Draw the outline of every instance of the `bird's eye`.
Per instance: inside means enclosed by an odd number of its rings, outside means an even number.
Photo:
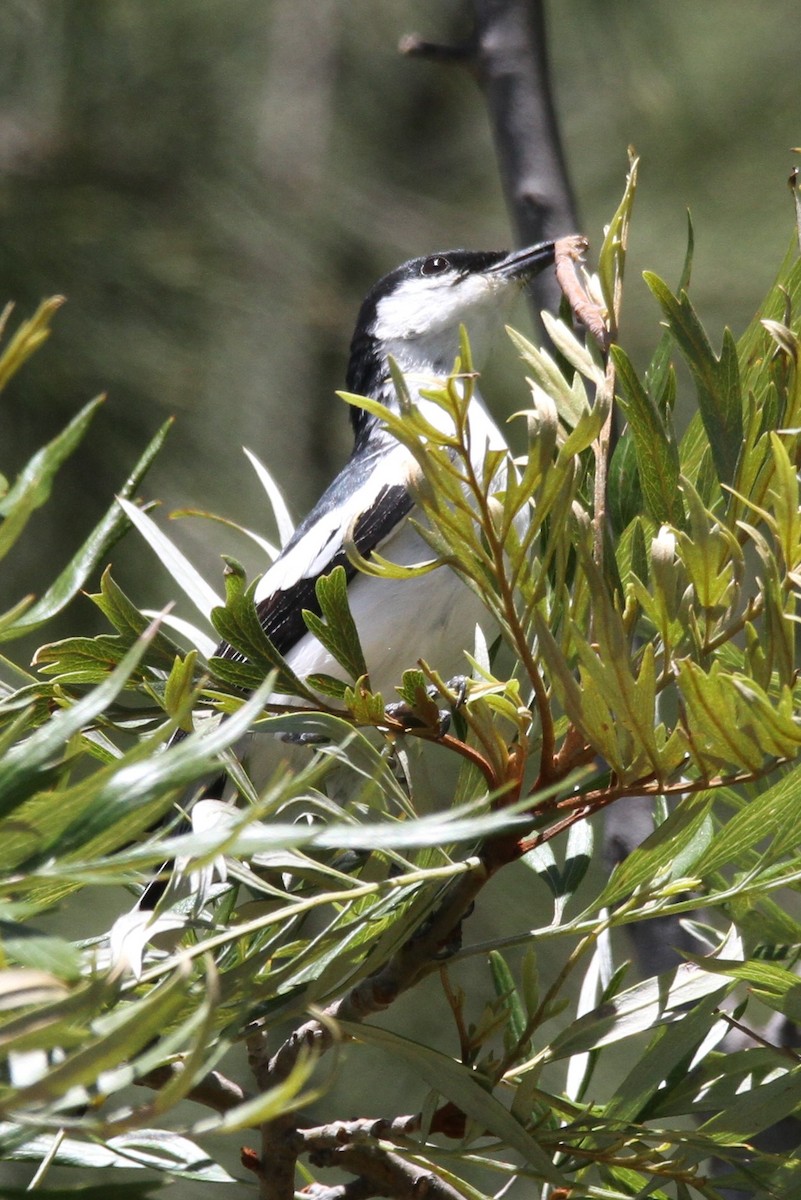
[[[433,276],[441,274],[448,270],[450,266],[449,260],[440,254],[426,258],[419,269],[422,276]]]

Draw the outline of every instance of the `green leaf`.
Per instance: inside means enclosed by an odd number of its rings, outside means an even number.
[[[318,698],[295,674],[262,627],[254,601],[258,578],[246,589],[240,567],[229,558],[226,571],[226,605],[212,608],[211,619],[216,631],[246,662],[241,664],[219,656],[213,656],[208,665],[218,677],[229,682],[240,677],[243,683],[234,685],[250,689],[270,672],[275,670],[277,690],[304,698],[318,704]]]
[[[255,666],[237,658],[228,658],[213,654],[208,661],[209,669],[216,680],[225,685],[230,689],[245,693],[257,688],[264,679],[264,671]]]
[[[89,596],[108,620],[121,635],[127,644],[140,637],[151,624],[150,619],[143,614],[139,610],[116,583],[111,575],[109,567],[102,574],[100,592]],[[159,656],[159,666],[168,670],[178,649],[159,629],[152,640],[153,653]]]
[[[64,980],[73,981],[81,977],[81,957],[76,947],[62,938],[42,933],[25,925],[14,925],[2,921],[0,932],[2,939],[2,951],[12,961],[23,967],[45,970]]]
[[[650,272],[645,272],[643,277],[662,308],[669,327],[686,360],[695,381],[700,413],[709,443],[718,478],[722,483],[733,484],[743,440],[742,400],[736,346],[730,331],[725,331],[720,359],[715,356],[704,330],[686,293],[682,291],[677,299],[661,278]]]
[[[707,876],[731,864],[745,864],[758,846],[764,863],[775,861],[798,846],[798,830],[801,825],[801,766],[797,766],[760,795],[753,797],[715,833],[715,837],[694,865],[694,869],[700,876]]]
[[[16,620],[11,628],[3,632],[6,640],[34,630],[62,610],[83,586],[88,577],[128,527],[129,523],[115,502],[72,559],[38,601],[31,606],[23,617]],[[164,423],[147,447],[120,490],[120,496],[131,498],[136,492],[161,447],[172,424],[171,420]]]
[[[414,708],[418,701],[419,691],[425,693],[428,686],[429,681],[423,671],[418,668],[413,668],[403,672],[401,685],[397,689],[400,697],[410,708]]]
[[[708,673],[688,659],[678,666],[678,681],[687,716],[688,744],[702,771],[708,775],[720,770],[734,769],[758,775],[772,755],[777,760],[796,757],[801,739],[801,730],[794,716],[792,698],[788,689],[784,690],[777,703],[752,680],[726,669],[720,660],[714,661]]]
[[[0,816],[5,816],[41,787],[46,786],[54,768],[61,763],[67,746],[73,735],[81,731],[116,698],[143,656],[158,627],[154,623],[144,636],[131,648],[111,674],[85,697],[53,716],[49,722],[7,751],[0,766]]]
[[[103,634],[94,638],[76,637],[44,645],[38,649],[33,661],[42,674],[57,676],[60,684],[86,684],[101,683],[120,662],[126,652],[126,645],[122,638],[116,635]]]
[[[629,168],[624,195],[608,227],[599,253],[598,266],[602,291],[614,332],[619,318],[629,229],[634,200],[636,192],[639,159],[630,152],[629,159]]]
[[[551,1041],[547,1058],[563,1058],[579,1053],[585,1053],[622,1040],[627,1040],[636,1034],[666,1023],[681,1022],[688,1014],[688,1006],[691,1002],[713,994],[721,996],[734,985],[722,983],[719,975],[692,964],[682,964],[673,971],[655,976],[605,1001],[602,1005],[577,1019]]]
[[[79,1140],[75,1137],[65,1137],[59,1141],[53,1162],[57,1166],[82,1168],[85,1172],[107,1168],[159,1170],[179,1178],[212,1183],[236,1183],[235,1179],[226,1170],[209,1158],[208,1153],[189,1139],[171,1130],[161,1129],[139,1129],[111,1137],[104,1143]],[[74,1200],[77,1194],[85,1200],[129,1200],[152,1200],[153,1189],[160,1185],[153,1182],[133,1184],[114,1181],[97,1187],[81,1185],[78,1192],[72,1187],[53,1191],[50,1187],[37,1188],[45,1199]],[[42,1134],[31,1139],[16,1150],[3,1150],[3,1158],[12,1161],[40,1162],[49,1156],[54,1144],[54,1134]],[[20,1198],[30,1194],[19,1191]],[[11,1194],[4,1189],[2,1196]]]
[[[690,481],[682,478],[682,490],[687,502],[690,528],[679,533],[677,543],[680,558],[691,580],[699,606],[710,614],[726,612],[735,606],[739,593],[739,586],[743,573],[743,553],[736,538],[703,503],[700,496]]]
[[[637,453],[633,433],[628,425],[620,437],[614,449],[609,469],[609,510],[614,533],[618,538],[639,516],[643,507],[643,493],[637,463]]]
[[[774,463],[774,480],[771,490],[771,510],[787,572],[794,570],[801,560],[801,514],[799,514],[799,485],[796,466],[791,461],[787,450],[778,434],[771,431],[770,440]]]
[[[114,1183],[114,1200],[153,1200],[154,1188],[159,1185],[151,1181]],[[75,1200],[75,1188],[69,1184],[62,1187],[46,1187],[37,1188],[43,1200]],[[96,1186],[89,1184],[82,1185],[80,1191],[81,1200],[109,1200],[109,1186],[107,1182]],[[2,1200],[29,1200],[30,1193],[27,1189],[3,1187]],[[54,1138],[45,1136],[38,1140],[45,1150],[51,1146]],[[36,1156],[36,1161],[41,1161],[42,1153]]]
[[[631,1121],[647,1119],[649,1105],[658,1090],[669,1094],[671,1088],[664,1083],[698,1046],[719,1018],[718,1011],[719,998],[714,995],[701,1000],[689,1010],[684,1020],[672,1025],[663,1025],[656,1032],[648,1047],[638,1055],[632,1068],[618,1085],[605,1111],[605,1118],[612,1120]]]
[[[348,687],[346,681],[324,673],[314,673],[306,677],[305,683],[321,696],[326,696],[344,702]]]
[[[369,725],[376,725],[381,724],[384,718],[385,709],[382,696],[378,693],[372,693],[360,680],[352,687],[345,688],[344,700],[346,707],[351,711],[353,718],[358,724]]]
[[[574,428],[582,417],[590,410],[585,388],[578,373],[574,376],[573,385],[569,384],[553,359],[546,351],[536,346],[513,328],[507,326],[507,333],[527,367],[532,371],[535,383],[555,403],[559,417],[570,429]]]
[[[116,765],[114,770],[100,774],[100,780],[83,812],[59,837],[59,850],[64,854],[71,853],[113,827],[115,823],[131,819],[138,812],[159,801],[165,809],[173,792],[184,789],[217,764],[219,754],[238,740],[250,727],[274,689],[275,683],[272,674],[236,712],[210,729],[205,728],[175,742],[162,753],[154,753],[154,746],[144,741]],[[165,736],[162,730],[154,739],[157,745]]]
[[[489,964],[496,997],[503,1005],[506,1016],[506,1027],[504,1033],[505,1047],[507,1054],[515,1051],[516,1055],[525,1056],[530,1052],[530,1038],[524,1044],[520,1041],[525,1031],[527,1023],[527,1015],[516,987],[511,970],[500,952],[494,950],[489,953]]]
[[[32,457],[23,469],[14,484],[0,501],[0,516],[5,518],[0,526],[0,558],[4,557],[17,540],[34,511],[43,505],[50,496],[54,477],[63,463],[74,451],[80,443],[97,409],[104,400],[100,397],[88,403],[70,422],[62,432]]]
[[[604,369],[593,356],[590,350],[563,321],[557,319],[545,310],[542,314],[543,325],[554,347],[566,362],[587,379],[597,388],[602,386],[604,381]]]
[[[652,833],[617,866],[609,881],[594,904],[600,907],[610,907],[639,889],[644,888],[648,891],[659,889],[671,881],[702,873],[701,864],[704,853],[716,835],[710,814],[714,799],[714,792],[697,792],[684,797]]]
[[[2,390],[13,376],[27,360],[46,340],[50,332],[49,326],[53,317],[64,302],[64,297],[55,296],[41,303],[32,317],[20,324],[0,356],[0,390]],[[4,315],[3,325],[7,315],[8,311]]]
[[[777,1077],[752,1088],[732,1101],[723,1112],[718,1112],[700,1126],[699,1133],[711,1137],[722,1145],[735,1143],[750,1142],[756,1134],[780,1121],[798,1108],[801,1103],[801,1067],[780,1072]]]
[[[116,584],[107,568],[101,579],[101,592],[88,596],[118,631],[117,635],[103,634],[93,638],[75,637],[44,645],[37,650],[33,661],[43,675],[57,676],[60,684],[94,683],[102,681],[112,668],[119,663],[128,649],[150,629],[147,648],[140,660],[141,665],[167,671],[171,669],[178,650],[177,646],[159,630],[151,630],[152,620],[140,612]],[[132,673],[131,686],[137,682]]]
[[[245,447],[243,451],[253,467],[266,494],[272,510],[278,532],[281,547],[285,546],[293,535],[295,526],[281,491],[268,470],[255,454]]]
[[[545,842],[524,854],[522,861],[539,875],[552,892],[555,900],[555,921],[560,920],[569,899],[573,896],[586,874],[591,862],[594,837],[592,826],[588,821],[579,821],[570,827],[567,840],[564,867],[560,869],[550,844]]]
[[[632,430],[637,460],[639,478],[648,512],[657,522],[680,526],[684,523],[683,506],[678,486],[680,471],[678,447],[661,414],[641,384],[627,355],[619,346],[613,345],[610,351],[615,364],[617,380],[622,390],[621,405]]]
[[[143,510],[123,497],[119,497],[118,503],[129,520],[143,536],[172,577],[202,614],[208,618],[210,611],[222,601],[192,565],[186,557]]]
[[[322,616],[305,609],[302,614],[306,626],[332,656],[347,672],[354,681],[367,675],[367,668],[355,623],[352,616],[348,600],[347,576],[344,567],[338,564],[330,574],[318,577],[315,590]]]
[[[181,728],[188,733],[192,731],[191,707],[198,693],[195,684],[195,676],[197,664],[197,651],[191,651],[184,659],[177,655],[164,687],[164,706],[168,715],[179,720]]]
[[[648,394],[656,405],[659,412],[666,416],[674,407],[676,384],[671,358],[675,342],[671,329],[665,328],[645,373]],[[677,292],[688,291],[690,284],[694,251],[694,229],[689,209],[687,215],[687,247],[684,261],[677,288]]]
[[[738,351],[743,372],[743,392],[753,391],[760,403],[770,383],[773,360],[771,349],[772,340],[764,324],[765,319],[786,322],[788,311],[797,317],[801,303],[801,259],[797,243],[793,239],[775,280],[766,298],[760,306],[749,326],[739,340]]]
[[[594,644],[589,643],[578,625],[571,626],[571,635],[581,667],[580,683],[576,678],[540,613],[534,613],[534,619],[542,656],[550,671],[554,687],[567,715],[622,778],[633,780],[648,774],[666,777],[674,771],[683,753],[655,724],[656,675],[653,645],[649,644],[643,650],[637,676],[633,674],[637,664],[632,659],[629,634],[596,565],[582,543],[581,555],[584,577],[589,588],[593,607]]]

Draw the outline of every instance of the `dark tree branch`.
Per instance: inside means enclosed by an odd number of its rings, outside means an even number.
[[[376,1144],[349,1143],[341,1146],[315,1150],[308,1156],[313,1165],[324,1167],[337,1167],[351,1172],[373,1190],[359,1192],[359,1196],[374,1196],[389,1197],[393,1200],[448,1200],[463,1200],[463,1195],[426,1169],[406,1162],[397,1155]]]
[[[577,233],[577,214],[558,129],[549,69],[544,4],[539,0],[471,0],[475,23],[475,44],[479,77],[486,99],[502,185],[520,243],[524,245]],[[557,282],[549,272],[534,281],[533,294],[537,308],[557,309],[561,298]]]
[[[314,1146],[318,1148],[336,1146],[349,1142],[362,1141],[370,1139],[396,1140],[406,1138],[413,1133],[419,1132],[421,1124],[420,1114],[411,1114],[392,1118],[360,1118],[348,1121],[338,1120],[325,1125],[299,1129],[295,1138],[298,1149]]]
[[[471,39],[451,47],[431,42],[411,33],[401,40],[400,51],[442,63],[456,63],[471,68],[484,91],[503,189],[520,245],[526,245],[575,233],[578,225],[574,200],[558,130],[548,60],[544,5],[540,0],[471,0],[474,28]],[[549,273],[537,277],[531,285],[536,317],[542,308],[558,309],[560,294],[555,278]]]

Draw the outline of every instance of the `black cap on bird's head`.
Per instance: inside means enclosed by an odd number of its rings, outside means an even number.
[[[467,327],[475,358],[480,362],[509,302],[526,282],[554,263],[554,242],[548,241],[516,251],[445,251],[406,261],[375,284],[363,302],[353,336],[347,382],[349,391],[373,396],[387,379],[387,358],[391,355],[405,372],[443,374],[451,370],[458,351],[460,325]]]

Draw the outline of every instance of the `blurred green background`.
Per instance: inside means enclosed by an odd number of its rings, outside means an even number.
[[[348,344],[359,300],[374,279],[408,256],[455,246],[502,247],[511,240],[481,97],[472,79],[461,70],[398,57],[397,39],[410,30],[444,41],[464,34],[466,3],[439,0],[3,0],[0,10],[0,297],[18,305],[12,323],[54,292],[68,297],[47,347],[14,382],[0,401],[0,469],[10,475],[91,396],[107,390],[108,403],[3,575],[0,612],[28,589],[39,593],[77,548],[157,426],[170,414],[178,421],[144,491],[165,508],[198,506],[270,532],[263,494],[240,449],[245,444],[267,462],[300,516],[350,449],[347,411],[333,393],[343,384]],[[596,248],[623,189],[629,143],[642,155],[622,338],[641,364],[658,336],[658,312],[639,275],[646,266],[676,282],[684,254],[687,206],[693,213],[697,244],[692,293],[715,340],[726,322],[739,334],[770,283],[794,233],[787,179],[801,135],[798,5],[790,0],[765,0],[759,7],[736,0],[669,0],[636,5],[627,0],[563,0],[549,9],[550,48],[563,140],[581,213],[580,226]],[[157,607],[173,597],[173,587],[136,534],[129,534],[113,555],[115,575],[139,605]],[[251,573],[265,565],[228,531],[203,521],[181,521],[170,530],[206,576],[219,588],[222,550],[244,556]],[[480,940],[508,919],[539,924],[545,889],[520,867],[511,906],[508,878],[471,923],[470,940]],[[503,364],[496,364],[494,403],[499,414],[522,406]],[[67,613],[60,632],[103,628],[99,615],[83,600]],[[173,1195],[216,1195],[212,1186],[188,1185]],[[418,1006],[412,1019],[425,1037]],[[235,1171],[236,1147],[225,1149]]]
[[[450,0],[65,0],[5,0],[0,10],[0,295],[17,303],[16,320],[53,292],[68,297],[48,346],[7,392],[0,406],[0,468],[9,475],[90,396],[107,390],[108,403],[4,577],[2,603],[43,587],[100,514],[150,434],[171,413],[178,422],[145,490],[166,507],[198,506],[263,529],[269,525],[263,494],[240,449],[246,444],[271,467],[300,516],[349,451],[348,415],[333,393],[343,382],[348,343],[360,297],[375,278],[408,256],[457,245],[481,248],[508,245],[510,234],[480,93],[465,71],[399,57],[396,42],[408,30],[447,40],[465,33],[467,5]],[[629,143],[642,155],[623,336],[641,360],[656,337],[657,310],[638,275],[645,266],[676,280],[685,249],[685,208],[692,210],[697,236],[693,294],[715,337],[726,321],[740,331],[771,279],[791,237],[792,211],[785,183],[799,142],[798,6],[787,0],[754,5],[722,0],[633,3],[565,0],[549,7],[550,45],[562,132],[585,231],[596,246],[622,190]],[[265,565],[222,528],[194,520],[170,529],[209,578],[219,585],[222,549],[244,556],[251,573]],[[114,553],[115,574],[140,604],[161,605],[173,592],[135,534]],[[91,606],[79,601],[64,625],[100,627]],[[499,413],[520,407],[521,395],[501,385],[494,398]]]

